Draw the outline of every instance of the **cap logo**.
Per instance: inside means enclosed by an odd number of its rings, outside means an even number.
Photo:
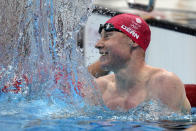
[[[140,18],[136,18],[136,22],[140,24],[142,23],[141,19]]]
[[[139,39],[139,35],[132,29],[124,25],[122,25],[121,28],[123,29],[133,36],[134,38]]]
[[[106,26],[106,29],[109,29],[110,27],[110,25],[108,23]]]

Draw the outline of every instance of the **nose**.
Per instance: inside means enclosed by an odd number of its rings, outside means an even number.
[[[101,39],[96,43],[95,48],[100,49],[104,47],[104,44],[102,40]]]

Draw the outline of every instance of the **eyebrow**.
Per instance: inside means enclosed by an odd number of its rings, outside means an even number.
[[[105,35],[108,35],[113,34],[113,31],[109,32],[104,32],[104,34],[101,33],[101,35],[100,33],[101,37]]]

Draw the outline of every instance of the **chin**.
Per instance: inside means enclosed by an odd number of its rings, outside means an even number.
[[[112,69],[110,65],[109,65],[103,64],[105,65],[101,65],[101,69],[105,71],[111,71]]]
[[[106,59],[100,59],[101,67],[102,70],[106,71],[110,71],[112,66],[110,65],[112,65],[110,60]]]
[[[109,71],[109,66],[103,63],[101,63],[101,69],[105,71]]]

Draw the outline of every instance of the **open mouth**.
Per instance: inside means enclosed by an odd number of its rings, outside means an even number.
[[[98,52],[103,56],[105,56],[109,53],[108,52],[102,51]]]

